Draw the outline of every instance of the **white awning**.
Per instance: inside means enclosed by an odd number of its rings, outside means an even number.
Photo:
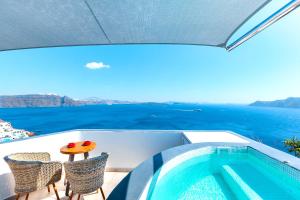
[[[79,45],[134,44],[189,44],[225,47],[232,34],[249,18],[271,0],[0,0],[0,50],[6,50],[30,48]]]

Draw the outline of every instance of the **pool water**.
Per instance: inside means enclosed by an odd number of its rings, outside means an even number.
[[[186,160],[165,173],[162,177],[159,177],[161,170],[157,171],[152,180],[147,199],[150,200],[215,200],[257,199],[284,200],[300,199],[300,172],[297,170],[267,156],[251,148],[214,148],[209,153]]]

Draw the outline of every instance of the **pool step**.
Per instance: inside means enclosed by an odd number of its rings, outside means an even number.
[[[239,175],[229,166],[227,165],[223,165],[221,169],[221,173],[224,179],[227,183],[232,191],[236,196],[239,199],[248,200],[246,199],[253,200],[262,200],[263,198],[258,195]]]

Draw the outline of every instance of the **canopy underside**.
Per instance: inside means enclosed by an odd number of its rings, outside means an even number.
[[[44,47],[82,45],[115,44],[143,44],[147,43],[162,44],[191,44],[224,47],[234,32],[250,17],[270,1],[268,0],[0,0],[0,51],[5,50]]]

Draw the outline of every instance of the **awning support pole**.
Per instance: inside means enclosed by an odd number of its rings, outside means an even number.
[[[234,49],[242,44],[254,36],[268,27],[282,18],[300,6],[300,0],[293,0],[291,1],[283,7],[270,16],[259,24],[245,34],[229,45],[225,47],[228,52]]]

